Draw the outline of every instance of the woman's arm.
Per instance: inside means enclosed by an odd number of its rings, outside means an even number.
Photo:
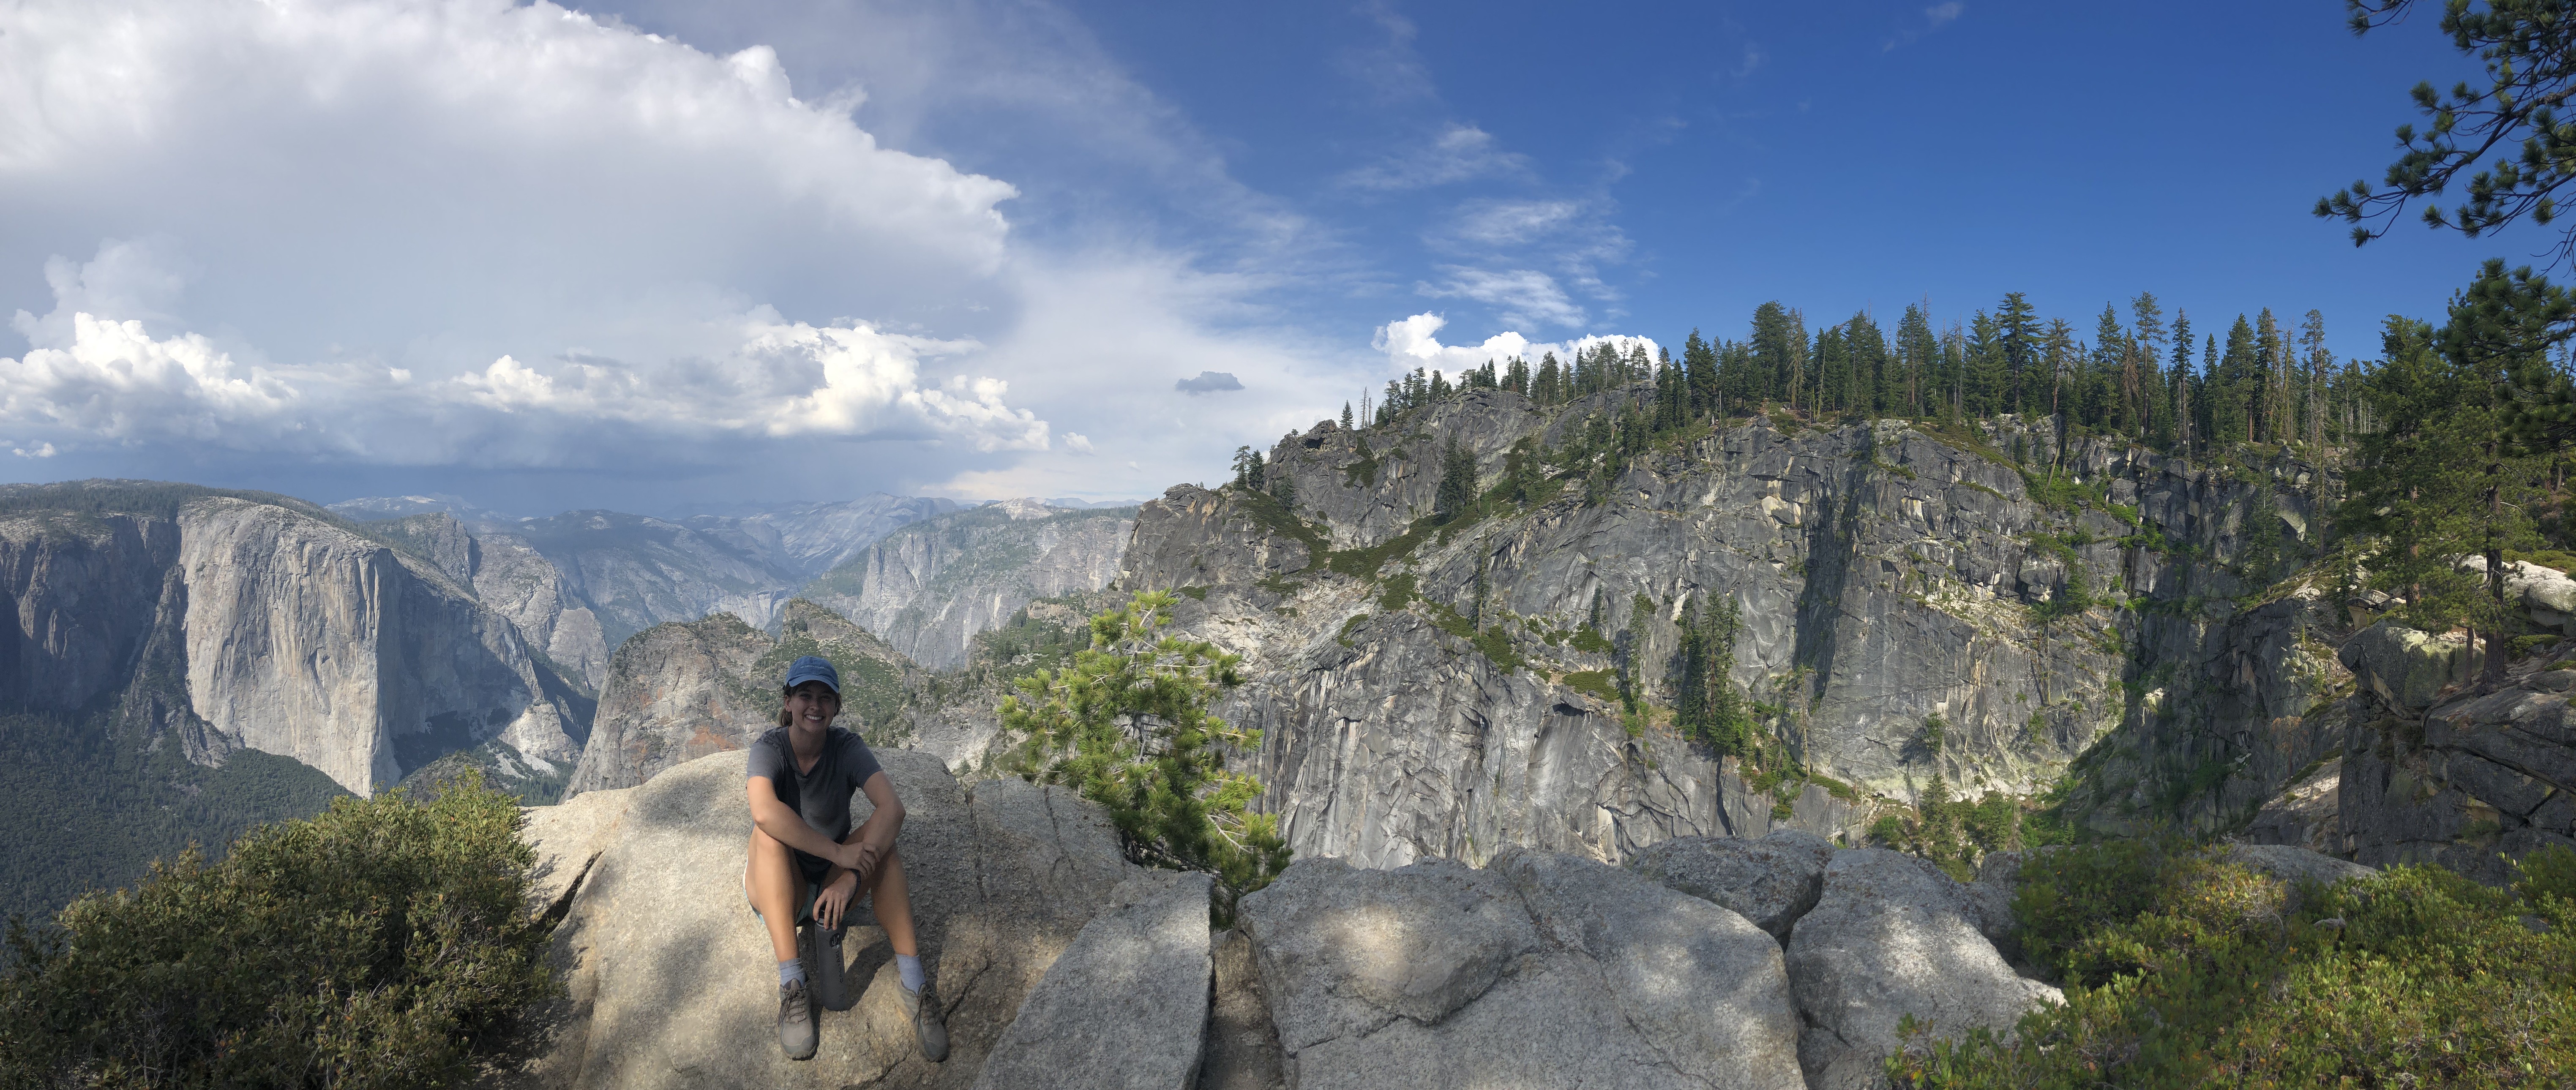
[[[858,870],[861,856],[859,845],[837,843],[807,824],[801,815],[777,798],[772,782],[766,777],[753,776],[746,781],[750,810],[756,826],[772,838],[794,849],[832,862],[847,869]]]
[[[858,831],[856,847],[863,852],[862,863],[851,866],[864,877],[872,877],[876,864],[893,848],[906,814],[887,774],[880,770],[871,776],[862,786],[862,790],[874,807],[874,811]]]

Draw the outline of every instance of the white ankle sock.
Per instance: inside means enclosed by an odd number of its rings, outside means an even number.
[[[792,983],[801,983],[807,980],[801,959],[790,959],[777,962],[781,987]]]
[[[915,955],[903,955],[897,954],[895,959],[902,985],[907,992],[920,993],[925,983],[925,978],[919,957]]]

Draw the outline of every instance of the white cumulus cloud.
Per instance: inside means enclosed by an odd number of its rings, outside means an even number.
[[[1517,332],[1504,332],[1489,337],[1477,345],[1442,345],[1436,334],[1447,325],[1447,318],[1435,313],[1422,313],[1379,327],[1372,345],[1384,353],[1398,372],[1422,367],[1454,374],[1492,362],[1503,367],[1511,357],[1520,357],[1536,367],[1544,355],[1552,352],[1563,362],[1602,343],[1614,344],[1623,355],[1642,345],[1651,358],[1659,353],[1660,347],[1651,338],[1629,335],[1589,335],[1558,342],[1534,342]]]

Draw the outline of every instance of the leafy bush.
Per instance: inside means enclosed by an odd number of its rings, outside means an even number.
[[[1897,1087],[2304,1086],[2565,1086],[2576,1076],[2576,904],[2549,891],[2576,880],[2576,853],[2555,852],[2525,863],[2519,892],[2486,888],[2439,867],[2405,867],[2315,892],[2293,913],[2285,885],[2176,842],[2126,841],[2040,853],[2025,862],[2018,901],[2025,950],[2065,974],[2067,1003],[2025,1016],[2008,1045],[1982,1030],[1958,1042],[1914,1040],[1886,1068]]]
[[[518,839],[516,801],[468,777],[424,802],[397,790],[372,800],[340,799],[318,817],[266,826],[242,838],[223,861],[209,865],[193,848],[130,890],[83,896],[41,930],[13,920],[7,941],[15,962],[0,981],[0,1082],[12,1085],[401,1087],[461,1084],[470,1077],[473,1051],[497,1038],[549,986],[540,953],[547,929],[526,910],[533,851]]]

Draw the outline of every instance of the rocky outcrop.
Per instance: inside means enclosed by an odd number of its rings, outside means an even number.
[[[2266,803],[2243,833],[2250,843],[2295,846],[2322,853],[2342,854],[2348,851],[2341,828],[2339,794],[2342,776],[2342,760],[2339,756],[2320,763],[2313,771],[2297,779],[2271,802]]]
[[[774,1043],[777,985],[766,932],[744,904],[741,877],[751,823],[743,800],[744,758],[724,751],[672,769],[578,821],[555,824],[554,843],[600,846],[594,858],[579,860],[584,846],[550,857],[557,873],[587,871],[554,933],[550,956],[567,990],[561,1001],[539,1012],[504,1082],[523,1087],[874,1086],[969,1086],[1041,978],[1136,869],[1121,859],[1113,831],[1099,811],[1061,791],[1008,779],[962,788],[934,758],[898,749],[878,753],[908,813],[898,845],[912,892],[924,961],[946,1009],[953,1050],[943,1065],[922,1062],[892,989],[900,987],[882,935],[859,913],[844,947],[859,1000],[850,1012],[819,1012],[821,1048],[812,1062],[789,1062]],[[1205,1003],[1205,910],[1202,898],[1194,920],[1200,930],[1198,1010]],[[610,835],[573,835],[571,825],[605,823]]]
[[[1823,893],[1816,907],[1799,920],[1788,946],[1787,963],[1804,1027],[1797,1050],[1810,1090],[1858,1090],[1882,1085],[1881,1061],[1905,1045],[1897,1029],[1909,1014],[1937,1038],[1956,1038],[1981,1027],[2007,1037],[2018,1019],[2041,1004],[2063,1001],[2057,989],[2019,976],[1983,933],[1965,889],[1925,861],[1888,851],[1863,849],[1837,853],[1827,868]]]
[[[1484,871],[1441,860],[1386,871],[1356,870],[1332,860],[1299,860],[1271,887],[1244,899],[1241,909],[1294,1087],[1543,1085],[1797,1088],[1795,1020],[1776,942],[1732,912],[1585,859],[1512,852]]]
[[[484,533],[475,538],[471,584],[484,604],[514,622],[532,646],[593,695],[605,685],[611,648],[597,614],[585,605],[554,567],[523,538],[509,534]]]
[[[829,610],[793,599],[783,609],[776,638],[724,612],[692,622],[661,624],[625,642],[612,660],[590,736],[568,786],[568,794],[640,785],[666,769],[715,753],[744,748],[775,726],[780,702],[779,682],[788,663],[810,653],[830,659],[840,673],[844,711],[839,724],[862,732],[881,744],[899,736],[909,693],[923,682],[915,667],[880,641]]]
[[[134,666],[168,596],[184,593],[184,581],[172,588],[165,577],[179,553],[179,533],[174,513],[91,513],[39,507],[0,515],[0,603],[8,607],[7,623],[0,625],[0,702],[11,710],[76,711],[113,701],[134,682]]]
[[[875,542],[904,526],[961,510],[955,501],[934,497],[902,497],[878,492],[855,500],[795,505],[738,516],[695,516],[683,521],[692,529],[735,543],[801,581],[851,562]]]
[[[2297,584],[2248,607],[2248,589],[2294,570],[2317,514],[2318,474],[2295,459],[2276,459],[2257,474],[2211,472],[2117,443],[2057,437],[2044,421],[2000,420],[1972,436],[1887,421],[1820,430],[1759,417],[1632,457],[1615,481],[1538,480],[1527,502],[1494,501],[1467,523],[1431,524],[1437,452],[1453,443],[1477,458],[1481,488],[1583,435],[1593,419],[1648,405],[1638,386],[1544,410],[1509,392],[1474,390],[1371,429],[1316,428],[1273,447],[1267,466],[1295,507],[1238,491],[1180,487],[1141,507],[1119,586],[1184,590],[1183,627],[1245,657],[1250,680],[1219,712],[1264,734],[1257,769],[1294,848],[1382,867],[1438,856],[1479,862],[1509,843],[1617,861],[1671,836],[1758,836],[1775,825],[1855,838],[1882,806],[1910,806],[1937,776],[1953,794],[2031,795],[2074,771],[2070,814],[2110,832],[2173,818],[2210,831],[2241,821],[2341,741],[2331,697],[2345,676],[2331,649],[2347,622],[2321,589]],[[1758,727],[1805,771],[1755,793],[1747,770],[1674,729],[1685,619],[1724,607],[1742,618],[1726,676],[1764,718]],[[1646,711],[1633,715],[1613,693],[1624,673]]]
[[[1628,868],[1671,889],[1706,900],[1737,913],[1785,944],[1796,920],[1814,907],[1822,893],[1824,872],[1836,850],[1832,842],[1803,831],[1784,828],[1757,840],[1704,837],[1677,838],[1652,845],[1627,863]]]
[[[2516,665],[2501,686],[2483,682],[2443,697],[2418,713],[2368,694],[2354,699],[2353,725],[2347,730],[2336,798],[2341,844],[2354,861],[2371,866],[2438,863],[2492,884],[2511,878],[2507,862],[2554,843],[2576,846],[2576,715],[2569,702],[2576,694],[2576,670],[2559,661],[2542,660]]]
[[[556,570],[576,601],[595,615],[607,646],[614,648],[634,634],[658,624],[695,621],[717,611],[732,614],[755,626],[766,626],[797,584],[796,575],[778,565],[757,540],[716,528],[701,528],[644,516],[593,510],[502,524],[478,524],[478,532],[507,534],[542,555]]]
[[[14,622],[0,631],[1,700],[20,710],[110,711],[154,733],[168,732],[192,759],[213,764],[240,747],[295,758],[359,794],[382,788],[454,750],[492,744],[532,769],[568,769],[578,755],[584,727],[508,620],[480,607],[473,593],[426,556],[457,560],[458,540],[425,527],[418,547],[392,548],[300,500],[140,482],[83,482],[12,491],[10,515],[0,517],[0,576]]]
[[[1201,1066],[1211,975],[1208,912],[1213,885],[1204,873],[1151,872],[1127,879],[1111,894],[1026,999],[985,1062],[974,1085],[979,1090],[1045,1086],[1061,1090],[1165,1088],[1191,1090]]]
[[[971,657],[973,636],[997,627],[1032,601],[1103,588],[1117,573],[1133,519],[1133,509],[1069,511],[1026,500],[1011,500],[937,517],[890,533],[849,562],[817,578],[799,593],[851,618],[912,659],[934,670],[962,665]]]
[[[2436,702],[2444,689],[2463,680],[2470,656],[2464,637],[2428,634],[2384,620],[2350,637],[2337,652],[2338,660],[2385,703],[2404,711],[2418,713]]]

